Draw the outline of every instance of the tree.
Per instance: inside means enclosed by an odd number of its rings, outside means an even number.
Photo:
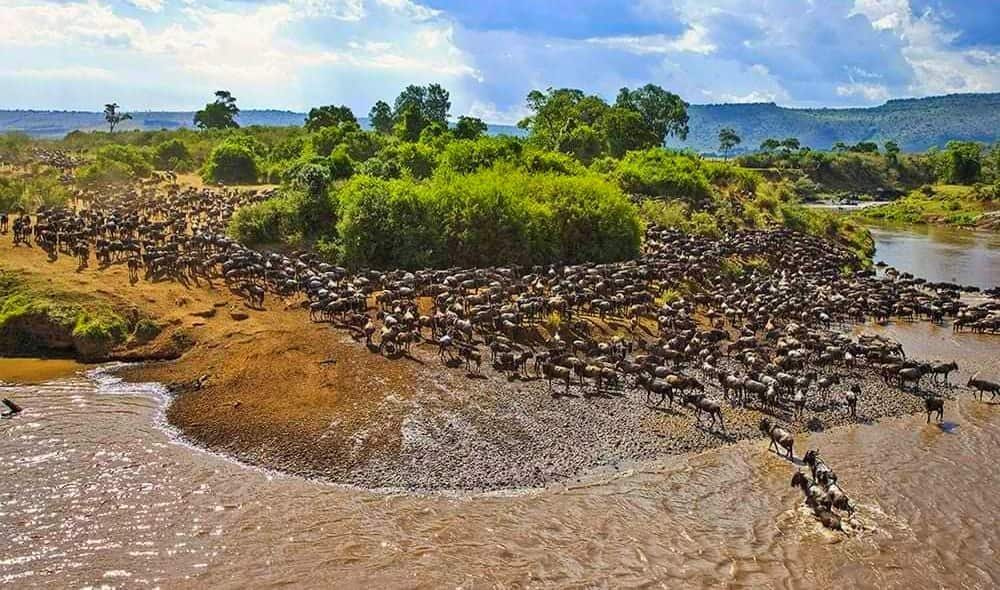
[[[451,105],[450,100],[450,93],[438,84],[434,83],[426,86],[426,95],[423,107],[423,114],[428,121],[446,124]]]
[[[688,132],[688,124],[687,103],[675,94],[671,93],[656,85],[648,84],[633,91],[623,87],[619,92],[615,106],[631,109],[639,113],[643,120],[649,137],[643,139],[648,148],[662,145],[668,135],[673,135],[681,139],[686,139]]]
[[[250,184],[257,181],[258,171],[256,157],[250,143],[236,138],[231,138],[220,143],[211,151],[202,174],[203,179],[207,182],[216,182],[240,184]]]
[[[949,141],[941,154],[942,162],[942,177],[946,182],[956,184],[971,184],[979,180],[982,169],[982,146],[975,142]]]
[[[239,126],[235,119],[240,111],[236,104],[236,98],[228,91],[221,90],[216,92],[214,102],[206,104],[205,108],[195,113],[194,118],[194,124],[200,129],[213,129],[238,128]]]
[[[488,128],[486,124],[479,118],[464,116],[459,116],[457,123],[453,129],[453,133],[456,139],[463,139],[474,140],[485,134]]]
[[[650,147],[644,143],[643,139],[646,134],[645,122],[637,111],[616,106],[610,109],[602,119],[601,126],[610,155],[616,158],[622,158],[627,152]]]
[[[560,151],[567,153],[571,152],[567,143],[577,127],[584,126],[592,128],[602,120],[603,116],[610,108],[604,100],[596,96],[587,96],[581,90],[564,88],[560,89],[548,88],[545,93],[535,90],[530,92],[527,97],[528,107],[535,113],[517,123],[520,128],[530,130],[532,141],[544,149]],[[577,141],[585,133],[577,133]]]
[[[780,146],[786,153],[800,149],[800,141],[796,138],[790,137],[781,141]]]
[[[730,151],[739,144],[741,143],[741,139],[733,128],[724,128],[720,130],[718,135],[720,148],[724,155],[724,159],[728,161],[728,156]]]
[[[187,145],[177,137],[156,146],[153,153],[153,162],[157,169],[164,170],[180,170],[190,166],[191,157]]]
[[[120,106],[116,103],[110,103],[105,105],[104,114],[105,119],[109,125],[109,132],[114,133],[115,127],[123,121],[132,119],[132,115],[128,113],[120,113],[118,110]]]
[[[449,92],[439,84],[433,83],[427,86],[409,85],[397,96],[392,112],[393,122],[398,124],[402,116],[409,110],[418,111],[423,119],[428,123],[436,122],[446,125],[451,104]]]
[[[397,114],[393,132],[396,136],[405,141],[414,142],[418,141],[421,133],[428,123],[421,109],[411,104],[407,104],[402,112]]]
[[[778,140],[774,138],[767,138],[761,143],[760,147],[760,151],[767,152],[771,152],[781,147],[782,143]]]
[[[878,145],[874,142],[859,142],[853,146],[851,146],[850,151],[860,153],[878,153]]]
[[[899,145],[894,141],[885,141],[884,147],[884,151],[889,161],[894,164],[898,161],[898,157],[901,151]]]
[[[343,105],[339,106],[329,105],[310,109],[305,123],[305,127],[308,131],[312,132],[325,127],[357,127],[358,123],[352,111],[349,107]]]
[[[841,141],[837,141],[839,142],[834,143],[832,147],[832,151],[836,152],[841,153],[849,151],[850,147],[845,143]]]
[[[392,108],[386,102],[379,100],[373,106],[368,115],[370,123],[375,130],[383,134],[390,134],[393,129],[393,119]]]

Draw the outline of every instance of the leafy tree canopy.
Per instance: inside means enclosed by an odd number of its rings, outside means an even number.
[[[488,128],[486,123],[480,119],[463,115],[459,117],[453,132],[456,139],[476,139],[485,134]]]
[[[228,91],[220,90],[215,93],[216,99],[211,103],[206,104],[205,108],[195,113],[194,118],[194,124],[200,129],[214,129],[239,128],[238,124],[235,120],[240,111],[236,104],[236,98]]]
[[[339,106],[329,105],[310,109],[305,124],[307,131],[314,131],[327,127],[338,127],[359,128],[357,120],[349,107],[343,105]]]
[[[373,106],[369,113],[369,121],[375,130],[383,134],[388,134],[392,132],[393,126],[393,121],[392,108],[386,102],[379,100]]]

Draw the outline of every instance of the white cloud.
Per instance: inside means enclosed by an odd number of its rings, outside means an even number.
[[[586,41],[593,44],[626,51],[639,55],[662,54],[685,52],[705,55],[713,53],[716,49],[715,45],[711,43],[708,37],[706,28],[699,24],[693,24],[680,37],[671,37],[664,35],[625,36],[591,38]]]
[[[890,31],[906,43],[901,53],[914,70],[915,78],[909,89],[912,94],[919,95],[941,94],[955,92],[983,92],[996,91],[1000,86],[1000,54],[983,49],[957,49],[949,45],[958,37],[958,32],[945,29],[934,18],[933,13],[914,14],[907,0],[855,0],[854,11],[869,18],[877,28]],[[863,89],[854,89],[863,93]]]
[[[508,109],[499,109],[495,103],[486,101],[475,100],[463,111],[467,116],[475,117],[487,122],[501,124],[514,125],[519,121],[530,115],[531,111],[525,105],[516,105]]]
[[[864,97],[867,102],[874,102],[884,101],[891,97],[889,90],[884,85],[876,84],[870,84],[853,82],[849,84],[839,85],[836,89],[837,95],[845,97],[859,96]]]
[[[110,80],[114,78],[114,73],[107,69],[81,66],[73,67],[39,68],[22,68],[0,69],[0,76],[39,80]]]
[[[380,70],[418,76],[482,78],[454,43],[451,23],[432,20],[436,14],[404,0],[379,0],[367,6],[360,0],[290,0],[253,6],[225,4],[212,8],[192,3],[180,9],[183,18],[175,18],[161,30],[146,27],[141,21],[116,14],[111,7],[96,0],[62,3],[41,0],[21,2],[5,10],[0,25],[0,48],[49,47],[57,51],[76,50],[83,46],[101,49],[128,47],[128,60],[143,62],[144,70],[193,86],[205,84],[220,87],[232,87],[242,93],[277,92],[283,84],[302,83],[308,70],[326,65],[363,71]],[[302,27],[322,27],[314,39],[302,34]],[[368,41],[375,34],[392,36],[385,41]],[[135,0],[151,8],[159,0]],[[357,35],[349,35],[351,28],[357,29]],[[138,73],[121,72],[127,77]]]
[[[163,0],[129,0],[130,3],[138,8],[156,13],[161,12],[163,8]]]
[[[113,13],[111,8],[94,0],[83,2],[62,4],[46,2],[18,2],[4,7],[0,24],[0,45],[36,46],[61,44],[106,45],[120,45],[144,33],[144,26],[139,20],[121,17]]]

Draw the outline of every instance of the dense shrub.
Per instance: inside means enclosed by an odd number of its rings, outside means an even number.
[[[34,211],[43,206],[56,206],[65,204],[69,197],[69,193],[59,180],[54,171],[31,176],[0,176],[0,213],[9,212],[17,210]]]
[[[440,157],[440,165],[442,169],[463,174],[469,174],[482,169],[490,168],[501,162],[513,162],[517,160],[523,149],[522,143],[518,139],[507,137],[482,137],[475,140],[459,140],[450,142],[444,149]]]
[[[127,182],[139,178],[149,177],[153,171],[153,167],[146,152],[133,146],[112,144],[99,148],[94,162],[82,168],[78,176],[78,180],[81,184],[93,186]]]
[[[299,230],[295,223],[298,213],[295,201],[287,197],[279,197],[238,209],[230,221],[228,230],[230,235],[241,242],[249,244],[275,244],[287,242],[290,236],[297,235]]]
[[[185,143],[179,139],[176,138],[157,145],[153,152],[153,162],[157,169],[163,170],[180,171],[185,171],[190,170],[192,166],[191,155]]]
[[[232,138],[219,143],[212,151],[201,174],[206,182],[215,182],[239,184],[247,184],[256,182],[258,177],[257,158],[251,144],[236,138]]]
[[[506,165],[470,175],[442,175],[425,184],[357,176],[341,188],[338,230],[344,263],[351,266],[410,267],[460,265],[464,266],[512,263],[529,264],[560,261],[618,260],[638,254],[641,228],[636,207],[614,186],[596,176],[571,177],[557,174],[529,174]]]
[[[614,175],[622,188],[627,193],[656,198],[678,199],[696,207],[704,205],[711,197],[711,186],[702,160],[696,156],[674,152],[659,148],[655,148],[642,151],[630,152],[620,163]]]

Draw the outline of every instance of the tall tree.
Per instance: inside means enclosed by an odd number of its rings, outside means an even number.
[[[397,115],[393,131],[396,136],[405,141],[412,142],[417,142],[420,138],[421,133],[428,124],[421,109],[413,105],[405,105],[403,111]]]
[[[765,152],[771,152],[781,147],[782,143],[778,140],[774,138],[767,138],[761,143],[760,147],[760,151]]]
[[[790,137],[785,139],[780,142],[780,146],[786,153],[800,149],[800,142],[798,138]]]
[[[651,137],[647,139],[651,147],[662,145],[669,134],[685,140],[688,133],[688,123],[687,104],[677,95],[667,91],[655,84],[646,84],[645,86],[632,90],[625,88],[620,89],[615,105],[637,111],[643,118],[647,131]]]
[[[456,139],[477,139],[486,132],[488,128],[487,124],[478,118],[465,116],[459,116],[456,126],[452,131]]]
[[[430,122],[437,122],[446,125],[451,105],[450,98],[450,93],[440,85],[436,83],[432,83],[426,87],[426,95],[423,107],[423,113],[425,118]]]
[[[723,152],[724,160],[728,160],[729,152],[739,144],[741,143],[741,139],[734,129],[728,127],[720,129],[718,136],[720,149]]]
[[[601,124],[601,128],[604,134],[609,154],[616,158],[621,158],[629,151],[641,149],[650,146],[644,145],[643,138],[645,134],[645,124],[640,114],[633,110],[616,106],[609,109],[603,118]]]
[[[194,118],[194,124],[201,129],[239,128],[238,124],[235,120],[240,111],[236,104],[236,98],[228,91],[220,90],[215,92],[215,100],[211,103],[206,104],[205,108],[195,113]]]
[[[119,112],[119,105],[116,103],[110,103],[105,105],[104,112],[104,117],[109,126],[109,132],[113,133],[116,126],[120,124],[123,121],[132,119],[132,114]]]
[[[586,131],[575,131],[580,126],[592,128],[602,120],[604,114],[610,107],[599,97],[585,95],[582,90],[565,88],[559,89],[548,88],[545,92],[534,90],[527,95],[527,106],[534,113],[517,123],[519,127],[530,131],[532,141],[549,150],[556,150],[570,153],[567,143],[572,135],[576,132],[576,143],[582,137],[592,135]]]
[[[886,155],[890,162],[894,164],[898,161],[898,157],[901,151],[899,146],[897,142],[889,140],[885,142],[884,147],[884,151]]]
[[[393,119],[392,108],[386,102],[379,100],[373,106],[368,115],[370,123],[375,130],[383,134],[388,134],[392,132],[393,128]]]
[[[353,128],[358,126],[357,120],[352,111],[349,107],[343,105],[339,106],[330,105],[310,109],[305,124],[306,129],[312,132],[325,127],[339,127],[343,126]]]

